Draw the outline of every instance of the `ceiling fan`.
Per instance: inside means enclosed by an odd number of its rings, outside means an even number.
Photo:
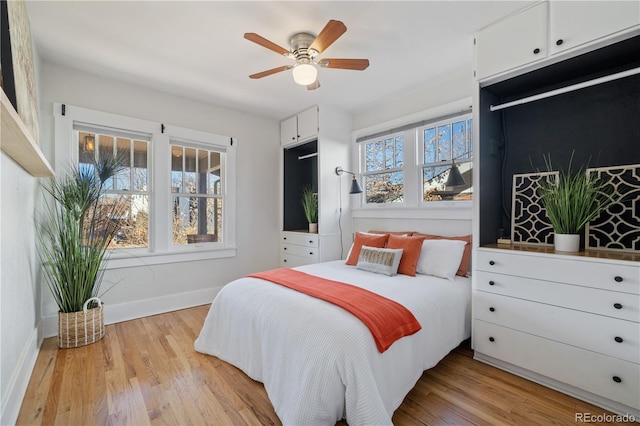
[[[326,68],[332,68],[362,71],[369,66],[369,59],[344,59],[328,58],[318,59],[317,57],[339,38],[347,29],[343,22],[331,19],[317,36],[305,32],[294,34],[290,40],[291,50],[286,49],[270,41],[255,33],[245,33],[244,38],[291,59],[295,60],[295,64],[282,66],[250,75],[251,79],[259,79],[280,72],[292,69],[294,81],[298,84],[306,86],[308,90],[314,90],[321,86],[317,78],[317,67]]]

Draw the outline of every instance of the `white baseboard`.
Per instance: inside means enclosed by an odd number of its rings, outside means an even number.
[[[0,425],[14,425],[17,420],[22,403],[24,397],[28,386],[29,381],[39,353],[38,328],[34,328],[22,354],[16,369],[10,380],[6,395],[2,395],[2,412],[0,415]]]
[[[113,305],[109,304],[105,305],[105,324],[111,324],[168,312],[211,303],[219,291],[223,287],[217,287],[196,291],[176,294],[139,300]],[[42,330],[42,334],[45,338],[57,335],[57,315],[43,318],[41,324]]]

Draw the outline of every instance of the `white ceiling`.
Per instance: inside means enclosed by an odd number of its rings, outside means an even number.
[[[334,105],[351,112],[364,111],[389,99],[445,80],[448,76],[468,71],[471,76],[472,52],[472,34],[478,29],[527,5],[529,1],[317,1],[40,1],[27,0],[32,35],[38,53],[43,60],[99,75],[156,89],[211,104],[280,119],[284,118],[315,104]],[[254,32],[287,49],[291,35],[303,31],[317,34],[330,19],[342,20],[349,29],[319,57],[368,58],[371,66],[364,71],[319,69],[320,88],[312,92],[294,83],[289,70],[254,81],[247,77],[251,74],[293,62],[242,37],[245,32]]]

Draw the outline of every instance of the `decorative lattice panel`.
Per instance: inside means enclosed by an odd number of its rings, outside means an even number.
[[[543,173],[519,174],[513,175],[511,237],[513,244],[553,245],[553,228],[547,216],[538,193],[539,182],[543,179],[557,179],[558,172],[545,172]]]
[[[612,194],[619,200],[611,205],[596,218],[589,223],[586,228],[586,245],[588,249],[610,250],[632,252],[640,252],[640,164],[586,169],[590,176],[597,176],[605,182],[604,193]]]

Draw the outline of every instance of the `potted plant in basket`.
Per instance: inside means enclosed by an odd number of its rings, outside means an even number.
[[[556,251],[573,252],[579,251],[580,235],[587,223],[594,219],[614,201],[611,194],[606,193],[602,180],[594,175],[590,176],[582,165],[576,173],[572,171],[573,153],[566,172],[560,170],[556,180],[549,178],[540,180],[539,193],[542,204],[554,230],[554,243]],[[552,171],[550,156],[544,158],[547,170]]]
[[[305,216],[309,224],[309,233],[318,233],[318,200],[317,193],[314,193],[311,187],[308,185],[303,188],[301,202],[304,210]]]
[[[69,173],[55,178],[42,186],[51,198],[46,200],[38,225],[39,253],[43,268],[43,276],[59,308],[58,321],[58,334],[59,346],[63,348],[76,347],[92,343],[104,337],[104,317],[102,303],[99,298],[104,270],[102,266],[108,255],[108,247],[120,228],[120,221],[127,207],[125,199],[118,197],[104,197],[105,183],[122,169],[122,156],[102,160],[90,167],[71,167]]]

